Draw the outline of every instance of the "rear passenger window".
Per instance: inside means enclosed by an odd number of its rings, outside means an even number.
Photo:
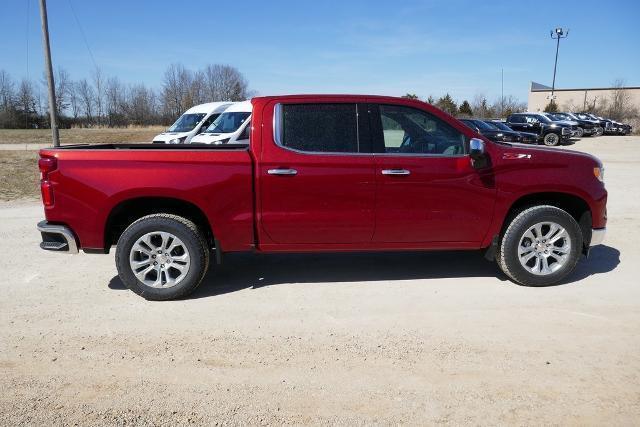
[[[281,143],[284,147],[307,152],[324,152],[355,153],[359,152],[357,113],[356,104],[282,104],[282,128]]]

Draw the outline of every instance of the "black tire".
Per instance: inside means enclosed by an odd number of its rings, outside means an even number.
[[[501,237],[496,256],[497,263],[501,269],[511,280],[526,286],[546,286],[556,284],[574,271],[582,251],[583,243],[582,233],[579,225],[574,218],[562,209],[548,205],[538,205],[523,210],[512,219]],[[518,247],[526,231],[539,222],[555,222],[567,231],[571,243],[571,247],[566,261],[558,270],[546,275],[538,275],[534,274],[523,267],[518,257]]]
[[[551,132],[549,133],[548,133],[544,136],[543,141],[544,145],[551,146],[556,146],[560,143],[561,139],[561,138],[558,134]]]
[[[168,214],[153,214],[141,218],[134,222],[123,232],[118,241],[115,258],[118,272],[120,278],[127,288],[148,300],[168,300],[183,297],[194,291],[201,283],[209,267],[209,250],[205,238],[192,221],[179,216]],[[136,277],[129,261],[131,250],[133,246],[139,238],[150,232],[168,232],[179,238],[185,245],[189,255],[190,264],[187,272],[182,280],[174,286],[156,288],[146,285]]]

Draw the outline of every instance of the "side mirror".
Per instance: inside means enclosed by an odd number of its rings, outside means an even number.
[[[469,155],[471,159],[472,166],[477,169],[485,167],[488,164],[485,150],[485,144],[483,140],[476,138],[471,138],[469,145]]]

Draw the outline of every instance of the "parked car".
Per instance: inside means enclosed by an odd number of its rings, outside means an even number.
[[[153,138],[153,143],[181,144],[184,143],[190,143],[192,138],[204,130],[221,114],[233,103],[229,102],[213,102],[195,106],[189,109],[177,119],[175,123],[166,131]]]
[[[521,138],[519,142],[523,143],[532,144],[538,144],[538,135],[534,133],[522,132],[518,132]],[[484,120],[484,122],[501,130],[506,131],[515,131],[500,120]]]
[[[587,113],[577,113],[580,115],[591,117],[599,120],[605,123],[605,133],[615,135],[626,135],[632,132],[632,126],[628,124],[624,124],[613,120],[604,118]]]
[[[509,116],[506,123],[509,127],[517,131],[535,133],[538,135],[538,139],[548,146],[555,146],[563,142],[569,142],[573,130],[577,130],[573,126],[558,122],[554,122],[540,113],[514,113]]]
[[[575,123],[578,127],[576,136],[580,137],[587,136],[599,136],[603,134],[603,128],[598,121],[589,118],[583,117],[579,117],[573,113],[563,112],[557,112],[548,114],[553,119],[569,121]]]
[[[424,250],[482,250],[515,282],[534,287],[558,283],[573,271],[580,257],[604,239],[607,216],[602,162],[585,153],[489,141],[449,115],[424,102],[402,98],[347,95],[297,95],[254,98],[250,144],[205,145],[201,144],[98,144],[42,149],[40,155],[41,189],[46,220],[39,224],[43,249],[69,253],[107,253],[116,244],[116,265],[123,284],[149,300],[164,300],[188,295],[201,283],[208,269],[221,262],[224,253],[241,251],[284,252]]]
[[[496,127],[486,123],[482,119],[465,118],[460,120],[473,130],[493,141],[498,142],[521,142],[522,138],[519,133],[511,130],[509,131],[499,129]]]
[[[603,129],[603,134],[614,135],[620,134],[620,130],[614,121],[592,114],[588,113],[572,113],[576,116],[585,119],[591,119],[598,122]]]
[[[568,120],[557,118],[551,113],[541,112],[540,114],[544,116],[553,122],[565,124],[571,127],[572,131],[571,132],[571,137],[575,137],[580,138],[584,131],[579,126],[578,122],[573,120]]]
[[[214,121],[211,124],[207,129],[192,139],[192,143],[217,144],[240,143],[249,144],[249,138],[252,106],[250,101],[245,101],[236,103],[231,106]]]

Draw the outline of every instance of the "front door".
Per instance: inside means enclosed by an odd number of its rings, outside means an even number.
[[[381,243],[476,242],[483,240],[490,224],[495,197],[495,187],[491,176],[486,172],[480,172],[472,167],[469,157],[465,154],[467,142],[463,133],[444,121],[422,110],[400,105],[372,105],[371,110],[371,127],[375,150],[377,191],[376,200],[376,226],[373,241]]]
[[[307,249],[311,244],[329,245],[369,243],[372,239],[374,224],[375,183],[373,158],[368,131],[368,121],[358,120],[358,104],[336,100],[329,103],[285,103],[267,106],[263,123],[273,124],[276,129],[271,132],[263,132],[263,145],[259,171],[261,227],[274,245],[305,244]]]

